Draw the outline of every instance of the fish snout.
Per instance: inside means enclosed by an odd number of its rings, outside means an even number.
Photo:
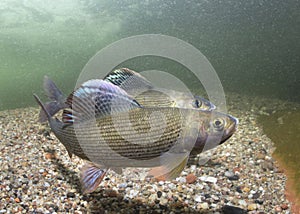
[[[227,140],[232,136],[237,129],[237,128],[239,121],[238,119],[230,115],[226,115],[228,116],[227,123],[228,123],[225,129],[224,130],[224,131],[221,143],[220,144],[224,143]]]

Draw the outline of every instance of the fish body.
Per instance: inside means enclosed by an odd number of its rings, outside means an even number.
[[[191,151],[205,147],[207,142],[212,143],[214,147],[226,141],[234,132],[238,123],[235,117],[215,111],[173,107],[168,105],[164,106],[143,106],[132,96],[118,86],[104,80],[89,80],[72,93],[62,102],[58,102],[63,112],[61,119],[53,118],[53,111],[49,112],[48,107],[43,104],[36,95],[34,95],[49,123],[52,131],[66,148],[70,156],[73,154],[90,162],[82,168],[81,181],[84,193],[95,191],[108,169],[112,169],[117,172],[121,172],[123,167],[145,167],[152,168],[148,174],[165,179],[172,179],[178,176],[186,164]],[[145,93],[155,94],[149,90]]]

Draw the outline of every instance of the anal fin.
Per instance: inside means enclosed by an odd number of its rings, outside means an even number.
[[[174,157],[171,158],[166,160],[166,164],[162,164],[161,166],[155,167],[150,170],[148,174],[148,176],[154,176],[156,179],[161,180],[170,180],[174,179],[180,175],[187,163],[189,155],[183,154],[174,154]],[[177,162],[176,160],[177,158]]]
[[[82,167],[80,177],[80,181],[82,186],[82,190],[83,194],[85,194],[93,192],[99,185],[103,179],[106,174],[108,170],[108,168],[103,168],[90,162],[88,162]]]

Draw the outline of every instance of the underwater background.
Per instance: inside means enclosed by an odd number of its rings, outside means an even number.
[[[290,102],[300,103],[300,43],[299,39],[300,31],[300,2],[296,0],[279,0],[269,1],[261,0],[237,1],[191,0],[187,1],[175,0],[171,1],[155,0],[151,1],[113,0],[68,0],[64,1],[18,0],[1,0],[0,8],[0,110],[4,110],[30,106],[36,106],[32,96],[32,92],[42,95],[42,82],[44,75],[48,75],[67,94],[73,89],[79,74],[89,59],[100,50],[110,44],[123,38],[140,34],[163,34],[179,38],[193,45],[203,53],[214,67],[222,83],[225,93],[234,93],[257,97],[278,99],[284,102]],[[270,112],[259,120],[266,133],[276,144],[279,149],[278,154],[295,172],[295,181],[300,178],[299,154],[300,150],[299,131],[300,110],[292,108],[279,112]],[[121,64],[137,71],[155,69],[162,70],[176,75],[186,82],[191,89],[196,91],[200,84],[190,75],[186,75],[189,71],[181,65],[170,60],[151,56],[134,58]],[[278,122],[278,118],[282,118],[283,122]],[[299,194],[300,187],[296,186]]]
[[[33,0],[28,1],[6,0],[0,2],[0,77],[0,109],[8,109],[33,105],[32,92],[41,91],[41,80],[46,73],[59,85],[64,85],[63,91],[70,91],[83,67],[92,56],[101,49],[119,39],[139,34],[157,33],[176,37],[190,43],[201,51],[209,60],[218,74],[225,91],[229,91],[260,96],[276,97],[285,100],[300,101],[299,90],[300,63],[299,54],[300,50],[299,39],[299,1],[294,0],[282,1],[182,1],[102,1],[93,0],[43,1]],[[156,59],[155,65],[158,69],[173,73],[179,72],[183,69],[180,65]],[[132,62],[138,70],[149,69],[156,69],[151,62],[152,57],[137,59]]]

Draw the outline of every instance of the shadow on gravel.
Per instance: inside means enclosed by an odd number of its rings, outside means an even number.
[[[89,206],[88,213],[100,214],[109,213],[131,213],[135,214],[144,213],[154,214],[163,213],[168,213],[172,212],[176,214],[183,213],[208,214],[212,213],[237,214],[243,214],[248,212],[237,207],[229,206],[225,205],[222,209],[218,210],[198,210],[191,207],[187,207],[183,202],[178,200],[175,195],[166,205],[161,205],[159,199],[151,203],[143,202],[137,197],[132,199],[124,198],[124,189],[119,189],[119,193],[109,187],[105,189],[98,188],[95,192],[86,195],[82,195],[81,200],[88,202]],[[62,163],[60,159],[56,158],[55,155],[55,150],[47,148],[44,151],[53,155],[54,158],[50,159],[52,163],[56,166],[60,174],[57,178],[58,179],[64,180],[70,184],[77,192],[81,194],[80,181],[77,172],[70,170]]]
[[[65,167],[63,163],[62,163],[60,159],[56,158],[55,154],[55,150],[47,148],[48,149],[44,149],[44,152],[46,152],[54,156],[52,157],[55,157],[50,159],[51,161],[56,167],[58,171],[61,175],[56,179],[66,180],[72,187],[72,188],[76,189],[77,192],[81,193],[80,184],[80,179],[79,181],[78,173]]]

